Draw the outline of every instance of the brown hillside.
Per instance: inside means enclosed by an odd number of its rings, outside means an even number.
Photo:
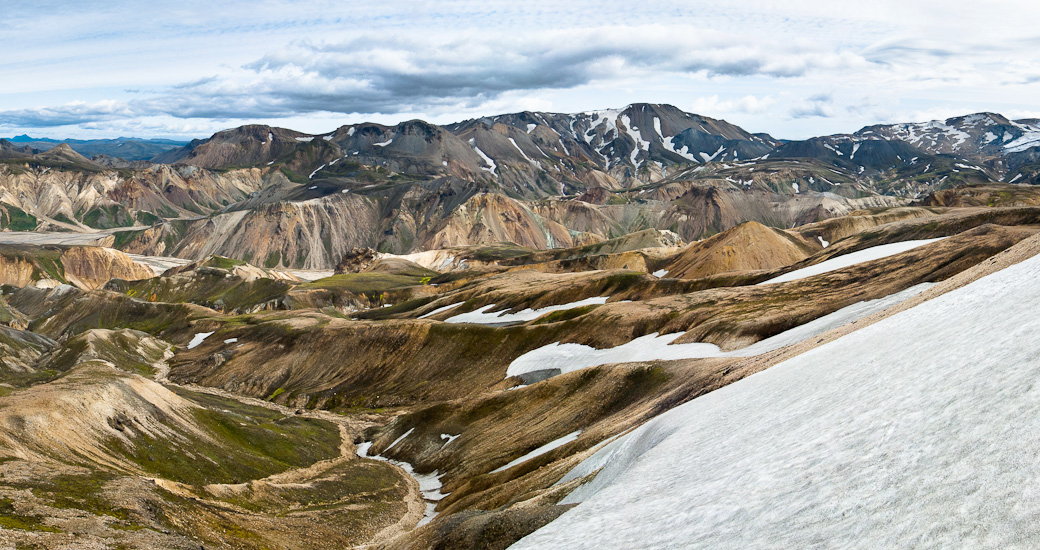
[[[783,231],[771,228],[756,222],[747,222],[687,247],[666,268],[668,277],[681,278],[700,278],[728,272],[779,268],[805,259],[817,249],[808,241],[793,236]]]

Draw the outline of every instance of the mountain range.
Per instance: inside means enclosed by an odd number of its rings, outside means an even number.
[[[79,154],[90,157],[101,155],[120,158],[131,161],[149,160],[158,155],[169,150],[184,146],[187,142],[164,139],[149,139],[121,137],[112,139],[97,139],[91,140],[34,138],[24,134],[10,138],[0,138],[1,140],[39,151],[45,151],[62,144],[66,144]]]
[[[413,120],[390,126],[369,123],[349,125],[318,135],[259,125],[241,126],[175,148],[171,142],[153,143],[168,148],[147,162],[103,155],[86,158],[71,144],[58,144],[45,151],[0,139],[0,228],[119,233],[119,246],[130,252],[201,259],[213,253],[275,267],[330,269],[347,250],[360,246],[400,254],[445,247],[509,242],[532,248],[567,247],[598,242],[645,229],[671,230],[687,241],[697,239],[750,220],[781,228],[817,221],[863,208],[911,204],[945,188],[994,182],[1037,183],[1040,176],[1040,124],[1035,120],[1012,121],[998,114],[980,113],[937,122],[870,126],[854,133],[791,141],[752,133],[725,121],[688,113],[668,105],[634,104],[621,109],[569,114],[529,112],[485,117],[443,126]]]

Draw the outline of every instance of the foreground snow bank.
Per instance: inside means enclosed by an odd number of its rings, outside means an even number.
[[[495,308],[496,304],[490,304],[473,311],[456,315],[445,320],[445,322],[454,323],[497,324],[525,322],[536,319],[547,313],[566,310],[589,305],[597,305],[606,303],[609,297],[595,297],[565,304],[554,305],[536,309],[527,308],[515,313],[500,312],[488,313],[488,311]],[[447,305],[439,311],[449,309]],[[427,315],[431,315],[438,311],[428,313]]]
[[[553,343],[523,354],[512,362],[507,369],[507,377],[526,375],[532,373],[547,373],[544,377],[607,364],[640,361],[720,357],[749,357],[777,349],[820,334],[887,308],[923,291],[933,285],[924,283],[880,299],[860,302],[768,338],[742,349],[723,353],[715,344],[703,343],[671,344],[685,333],[662,335],[652,333],[616,347],[601,350],[585,345],[569,343]]]
[[[914,240],[885,244],[853,252],[832,258],[811,266],[799,269],[760,283],[759,285],[769,284],[792,281],[841,269],[860,263],[876,260],[901,253],[940,240],[944,237],[934,239]]]
[[[1034,548],[1040,546],[1040,389],[1040,317],[1034,312],[1040,300],[1040,257],[1035,257],[843,337],[669,411],[601,449],[565,477],[566,481],[603,468],[595,478],[562,501],[582,503],[516,544],[514,548],[911,548]]]

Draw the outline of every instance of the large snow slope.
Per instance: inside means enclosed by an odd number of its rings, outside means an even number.
[[[757,284],[771,284],[796,280],[848,267],[856,264],[883,258],[911,250],[918,247],[940,240],[945,237],[940,238],[905,241],[880,245],[838,256],[810,266],[787,273]]]
[[[604,447],[568,475],[568,479],[606,466],[593,481],[571,494],[564,502],[585,501],[514,546],[524,548],[1040,548],[1040,315],[1040,257],[1034,257],[675,408]]]

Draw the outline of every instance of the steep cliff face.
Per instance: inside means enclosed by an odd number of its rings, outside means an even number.
[[[150,269],[133,261],[129,256],[122,252],[110,248],[94,247],[72,247],[62,252],[61,261],[64,270],[65,276],[69,283],[86,290],[91,290],[99,288],[112,279],[135,280],[151,278],[152,274]]]
[[[53,286],[64,282],[85,290],[98,289],[112,278],[131,279],[141,279],[153,276],[149,269],[136,263],[126,254],[117,250],[94,246],[62,246],[44,247],[0,245],[0,283],[20,287],[34,285]]]
[[[469,244],[478,245],[506,242],[537,249],[573,247],[574,240],[568,229],[556,221],[542,217],[520,202],[497,194],[482,194],[474,197],[453,212],[440,229],[424,244],[427,249],[445,248]]]
[[[35,281],[34,274],[38,273],[34,264],[29,258],[20,255],[4,254],[0,254],[0,284],[4,284],[18,287],[22,287],[30,284]]]

